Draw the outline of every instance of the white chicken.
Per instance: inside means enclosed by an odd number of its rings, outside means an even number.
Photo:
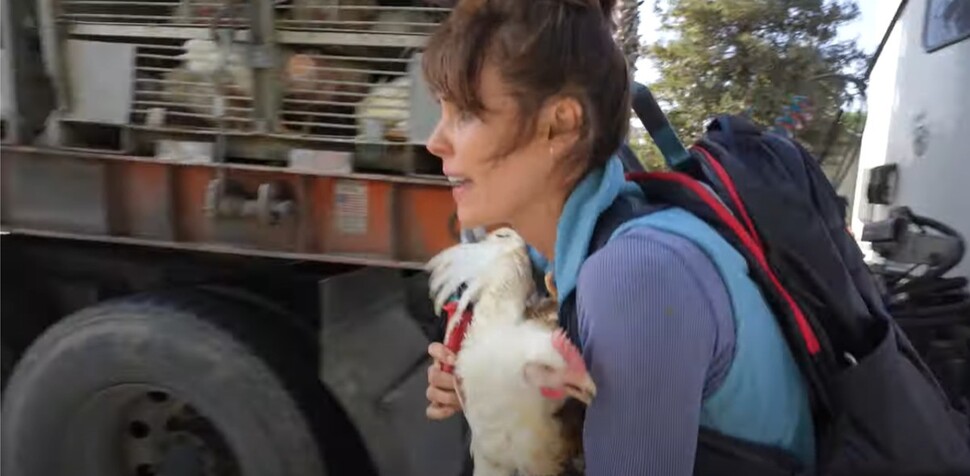
[[[243,46],[233,44],[227,54],[213,40],[191,39],[183,44],[184,53],[173,58],[183,63],[162,75],[165,101],[177,102],[192,113],[201,116],[207,122],[215,120],[218,113],[216,100],[219,95],[214,82],[219,81],[224,85],[226,126],[232,129],[241,129],[247,125],[252,107],[253,81],[251,70],[246,62]]]
[[[185,52],[175,58],[182,60],[187,70],[192,73],[210,77],[221,73],[226,75],[225,79],[232,87],[237,88],[247,95],[251,95],[253,88],[253,80],[252,73],[246,59],[245,47],[239,44],[231,44],[227,53],[214,40],[200,39],[189,39],[182,45]]]
[[[405,140],[408,134],[408,123],[410,116],[410,78],[406,75],[397,77],[389,81],[373,85],[369,93],[357,103],[356,112],[359,121],[358,126],[358,139],[378,141],[386,139],[400,139]],[[368,134],[370,130],[376,130],[377,137]]]
[[[534,297],[535,287],[524,241],[512,229],[502,228],[491,232],[482,242],[458,244],[443,251],[429,261],[426,269],[431,272],[430,289],[437,313],[464,283],[466,288],[456,304],[454,316],[461,316],[469,305],[473,306],[473,317],[458,351],[454,372],[461,383],[461,404],[472,433],[471,446],[475,476],[556,475],[581,463],[581,425],[562,414],[569,397],[588,405],[595,395],[596,388],[577,349],[557,326],[555,319],[530,317],[529,300]],[[447,325],[446,341],[452,341],[453,333],[461,331],[460,318],[452,318]]]

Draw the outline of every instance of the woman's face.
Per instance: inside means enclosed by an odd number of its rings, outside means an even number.
[[[454,104],[447,101],[441,101],[441,118],[427,144],[428,151],[442,159],[444,173],[453,182],[453,196],[456,202],[458,219],[465,228],[503,224],[515,224],[528,216],[528,211],[556,196],[561,184],[555,173],[556,144],[548,139],[548,127],[539,122],[532,137],[525,138],[520,145],[509,153],[509,145],[515,141],[521,123],[515,99],[509,94],[496,69],[486,63],[482,70],[480,84],[480,95],[486,110],[478,116],[457,110]]]

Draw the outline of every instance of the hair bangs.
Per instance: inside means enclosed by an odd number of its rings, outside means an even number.
[[[491,48],[494,34],[499,23],[483,4],[477,8],[455,9],[449,17],[430,37],[423,54],[422,63],[423,74],[431,92],[452,103],[460,110],[479,114],[485,109],[479,89],[481,71]]]

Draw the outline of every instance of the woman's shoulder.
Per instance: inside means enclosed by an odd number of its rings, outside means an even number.
[[[577,285],[577,307],[580,321],[588,320],[584,316],[595,316],[601,327],[612,321],[621,328],[632,324],[649,327],[671,315],[677,315],[677,319],[689,320],[692,327],[705,328],[722,337],[722,344],[726,344],[724,337],[733,335],[733,322],[731,302],[724,282],[714,263],[702,249],[688,238],[648,226],[633,228],[611,240],[588,258],[581,268]],[[580,322],[580,328],[588,327],[589,323]],[[622,322],[630,318],[637,322]]]
[[[606,347],[615,347],[633,335],[638,336],[638,352],[653,352],[647,348],[664,349],[667,356],[676,355],[685,362],[694,362],[707,368],[704,390],[705,395],[717,388],[726,374],[734,353],[735,331],[731,300],[721,276],[713,262],[702,249],[688,238],[647,226],[634,228],[614,238],[587,259],[580,271],[576,297],[579,336],[584,345],[593,342],[607,342]]]
[[[587,258],[580,270],[579,283],[599,282],[611,275],[639,281],[651,278],[665,278],[669,280],[696,280],[701,288],[714,290],[725,287],[714,262],[710,258],[700,247],[691,240],[680,235],[649,226],[638,226],[630,229],[612,239],[601,248]]]

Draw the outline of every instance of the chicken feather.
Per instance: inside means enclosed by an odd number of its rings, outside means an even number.
[[[583,408],[595,394],[595,385],[587,372],[581,355],[558,325],[555,289],[550,289],[554,296],[537,299],[525,242],[512,229],[502,228],[489,234],[480,242],[458,244],[433,257],[425,268],[430,272],[429,289],[437,311],[464,286],[458,301],[456,314],[472,305],[474,316],[458,354],[454,372],[462,383],[460,392],[463,413],[472,431],[471,453],[475,463],[475,476],[552,475],[581,467],[581,428]],[[450,336],[458,319],[452,319],[445,334]]]
[[[429,260],[425,269],[431,272],[429,288],[434,301],[435,312],[439,314],[446,301],[456,294],[462,285],[466,286],[459,299],[456,315],[460,315],[473,301],[478,306],[493,306],[499,309],[486,309],[485,314],[512,317],[524,313],[526,300],[536,289],[531,277],[531,267],[524,240],[509,228],[501,228],[489,234],[483,241],[472,243],[463,243],[450,247]]]

